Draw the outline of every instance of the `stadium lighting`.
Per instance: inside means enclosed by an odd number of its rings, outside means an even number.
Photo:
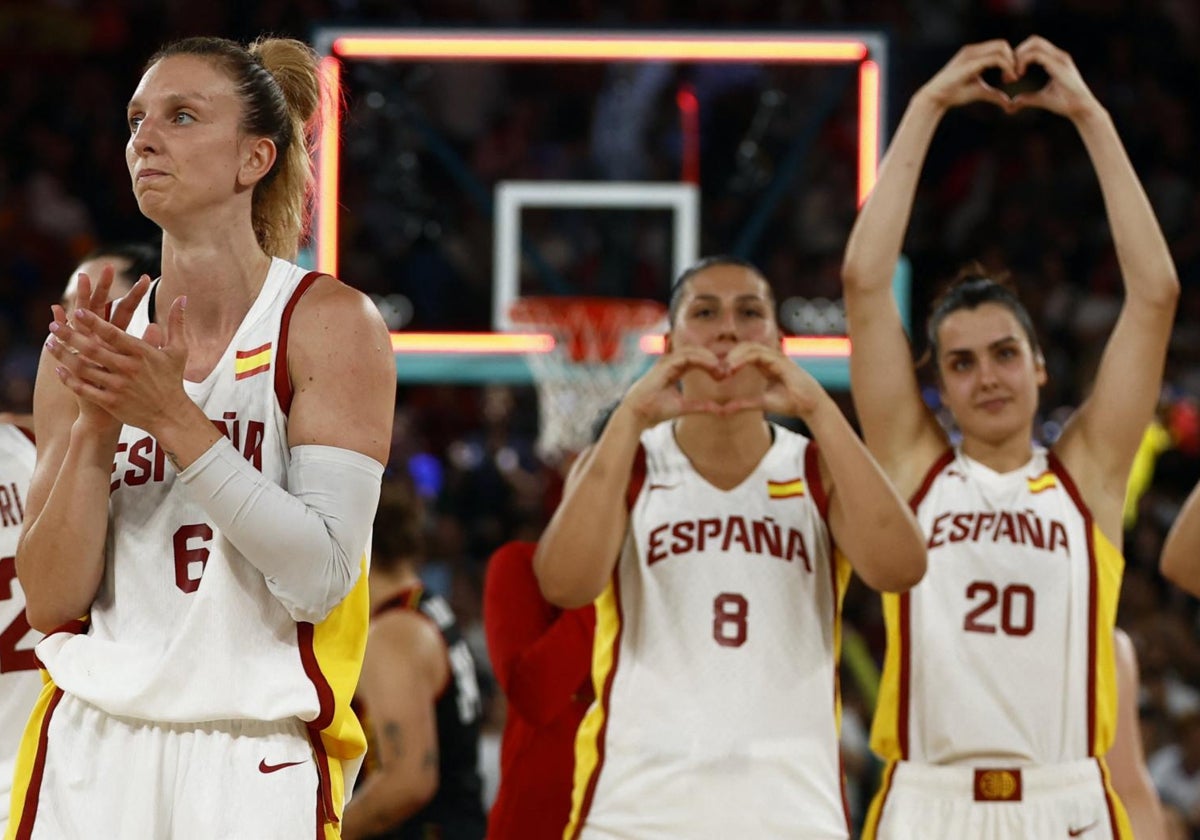
[[[601,61],[703,61],[822,63],[862,61],[868,54],[867,44],[849,39],[782,36],[720,36],[661,34],[656,35],[531,33],[519,34],[443,33],[434,35],[422,34],[335,35],[332,42],[332,53],[343,58],[369,59],[384,58],[412,60]]]

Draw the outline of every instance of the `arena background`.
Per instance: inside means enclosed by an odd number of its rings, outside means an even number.
[[[1200,836],[1200,657],[1197,602],[1164,582],[1155,570],[1162,537],[1200,472],[1200,173],[1196,152],[1200,70],[1200,5],[1186,0],[913,0],[641,1],[435,0],[407,3],[335,0],[152,3],[147,0],[59,0],[0,5],[0,410],[26,411],[49,310],[78,258],[97,243],[150,237],[154,227],[137,214],[124,165],[124,106],[144,61],[164,40],[196,33],[247,39],[266,31],[311,40],[318,26],[432,27],[442,29],[662,30],[784,32],[871,31],[887,40],[885,136],[913,91],[965,41],[1040,33],[1069,51],[1117,125],[1171,244],[1183,289],[1157,427],[1148,434],[1124,542],[1128,565],[1118,620],[1137,644],[1142,670],[1141,717],[1150,767],[1185,836]],[[783,299],[831,302],[787,310],[794,330],[838,333],[838,262],[855,210],[857,109],[853,83],[841,68],[740,65],[565,65],[360,62],[347,70],[341,187],[340,278],[374,295],[398,330],[486,330],[492,328],[492,189],[501,180],[679,180],[686,160],[676,98],[686,88],[699,105],[700,253],[735,251],[761,265]],[[968,258],[1012,273],[1036,319],[1051,374],[1038,422],[1049,441],[1080,399],[1119,304],[1120,282],[1095,179],[1077,135],[1064,120],[1036,113],[1007,119],[982,107],[949,115],[932,146],[905,247],[918,317],[933,290]],[[441,383],[402,373],[391,472],[414,476],[427,504],[428,583],[451,596],[490,686],[479,613],[481,575],[489,552],[508,538],[536,538],[555,497],[558,475],[536,456],[537,396],[524,377],[485,387],[464,373]],[[528,211],[522,219],[533,253],[521,290],[663,297],[672,265],[668,214],[653,209],[583,213]],[[882,627],[875,598],[856,588],[848,598],[847,763],[857,809],[875,779],[864,737],[873,691],[871,661],[881,653]],[[494,689],[485,755],[492,762],[504,705]],[[1174,750],[1184,751],[1183,772],[1167,771]]]

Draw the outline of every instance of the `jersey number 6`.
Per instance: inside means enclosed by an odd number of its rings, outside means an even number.
[[[173,534],[175,584],[184,593],[194,593],[198,588],[210,553],[207,545],[213,537],[213,530],[208,524],[202,523],[182,526]]]

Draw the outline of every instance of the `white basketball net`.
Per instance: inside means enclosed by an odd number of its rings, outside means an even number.
[[[613,302],[628,307],[627,313],[615,308],[603,314],[582,307],[543,305],[537,300],[526,299],[517,300],[511,317],[515,325],[553,335],[555,347],[546,353],[529,353],[525,358],[535,380],[539,407],[539,434],[536,445],[539,456],[547,463],[555,464],[565,455],[578,452],[592,443],[597,420],[620,400],[628,387],[646,368],[650,361],[640,347],[641,337],[665,331],[665,309],[653,301]]]

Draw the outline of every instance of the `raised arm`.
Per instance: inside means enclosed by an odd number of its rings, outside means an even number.
[[[1159,398],[1166,350],[1175,315],[1179,286],[1173,261],[1150,204],[1109,116],[1083,81],[1069,54],[1037,36],[1027,39],[1016,50],[1019,71],[1035,63],[1046,69],[1050,81],[1041,90],[1017,96],[1016,107],[1040,107],[1070,119],[1077,129],[1096,171],[1126,292],[1117,322],[1104,350],[1091,394],[1072,418],[1055,449],[1075,478],[1101,529],[1118,545],[1122,534],[1121,515],[1129,471],[1140,442]]]
[[[913,96],[891,142],[872,192],[860,211],[848,241],[842,271],[848,328],[851,341],[851,391],[867,445],[906,498],[914,492],[928,468],[947,445],[945,435],[923,403],[911,358],[911,351],[892,291],[892,280],[905,236],[922,167],[937,126],[950,107],[983,100],[1007,109],[1008,96],[984,83],[980,75],[989,68],[999,68],[1006,79],[1014,78],[1015,62],[1011,46],[1001,39],[962,47],[949,63]]]
[[[1171,582],[1200,598],[1200,483],[1189,494],[1171,526],[1163,545],[1160,561],[1161,572]]]
[[[773,414],[797,417],[804,421],[818,444],[823,481],[829,492],[829,524],[833,538],[854,569],[867,585],[881,591],[904,591],[917,583],[925,573],[927,558],[924,537],[913,514],[832,399],[808,373],[788,358],[780,349],[759,344],[744,343],[736,346],[728,355],[731,373],[752,364],[765,375],[768,384],[761,401],[745,401],[746,407],[756,407]]]
[[[62,351],[54,334],[69,329],[64,311],[56,307],[54,328],[40,359],[34,395],[35,437],[38,441],[36,463],[28,495],[22,535],[17,549],[16,566],[26,598],[26,613],[31,626],[46,633],[89,612],[104,572],[104,548],[108,525],[108,504],[113,456],[122,424],[106,412],[77,399],[58,374]],[[109,266],[94,289],[86,275],[82,276],[77,306],[102,312],[113,273]],[[114,329],[123,329],[149,285],[145,278],[113,310]]]
[[[566,483],[563,496],[539,542],[533,565],[542,593],[549,602],[564,608],[577,608],[594,600],[606,587],[624,541],[628,524],[626,493],[630,481],[641,433],[659,422],[692,411],[719,410],[714,403],[685,399],[675,385],[688,368],[704,368],[717,377],[725,373],[713,352],[692,345],[666,352],[629,390],[613,412],[597,442],[575,462]]]

